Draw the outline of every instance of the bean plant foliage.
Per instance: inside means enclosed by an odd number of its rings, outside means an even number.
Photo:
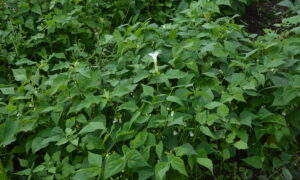
[[[300,93],[300,46],[299,15],[295,14],[284,20],[279,31],[267,29],[262,37],[247,33],[243,25],[237,23],[238,16],[223,16],[226,10],[233,11],[232,4],[250,2],[242,0],[238,1],[222,0],[177,1],[139,0],[1,0],[0,5],[0,127],[0,179],[43,179],[47,180],[120,179],[158,180],[171,179],[280,179],[289,180],[299,177]]]

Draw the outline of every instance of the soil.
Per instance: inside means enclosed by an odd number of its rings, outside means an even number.
[[[265,1],[254,3],[247,7],[246,9],[246,13],[242,16],[241,21],[245,23],[247,26],[248,32],[253,33],[260,35],[264,35],[264,29],[267,28],[271,29],[276,30],[276,28],[274,24],[280,23],[283,17],[283,12],[287,11],[286,10],[285,8],[277,6],[277,3],[281,2],[280,1],[280,0],[265,0]]]

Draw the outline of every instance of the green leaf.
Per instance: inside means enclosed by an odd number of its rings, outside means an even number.
[[[155,147],[155,151],[157,156],[158,156],[159,159],[161,159],[163,154],[163,144],[161,140]]]
[[[163,180],[166,175],[166,174],[170,167],[170,164],[167,162],[158,162],[155,166],[155,171],[156,179],[159,180]]]
[[[5,95],[11,95],[15,94],[14,87],[8,87],[6,88],[0,88],[1,92]]]
[[[174,102],[184,107],[184,104],[183,103],[178,97],[174,96],[168,96],[167,99],[167,101],[172,102]]]
[[[128,101],[130,102],[123,103],[120,107],[119,105],[119,110],[127,110],[133,112],[138,109],[138,108],[134,101]]]
[[[215,137],[208,127],[205,126],[201,126],[200,128],[201,132],[210,137],[215,138]]]
[[[167,71],[165,75],[168,79],[178,79],[183,78],[188,74],[177,69],[171,69]]]
[[[0,124],[0,147],[3,146],[5,147],[6,146],[10,144],[16,140],[16,138],[15,136],[18,131],[19,125],[19,121],[15,120],[16,119],[8,118],[10,119],[6,120],[4,124]]]
[[[37,14],[42,15],[42,13],[41,8],[39,4],[35,3],[32,9],[31,8],[32,12],[33,12]]]
[[[149,166],[145,159],[141,154],[139,151],[135,150],[130,150],[127,154],[126,156],[128,160],[127,159],[128,167],[131,168],[137,168]]]
[[[200,123],[202,125],[206,123],[207,122],[207,118],[206,111],[202,111],[204,112],[197,112],[196,117],[196,121]]]
[[[199,72],[198,66],[195,60],[193,59],[189,59],[186,64],[187,67],[193,71],[197,72],[198,74]]]
[[[83,127],[79,133],[79,134],[83,134],[96,131],[97,130],[106,130],[106,121],[105,116],[101,115],[98,115],[93,121],[88,123],[88,124]]]
[[[13,70],[13,74],[16,81],[26,81],[27,79],[26,69],[13,69],[12,72]]]
[[[214,101],[212,102],[211,102],[205,106],[207,109],[211,109],[210,110],[223,105],[223,103],[218,102]]]
[[[146,129],[144,129],[144,130],[137,134],[135,138],[136,139],[134,139],[130,142],[130,146],[135,149],[140,147],[141,146],[146,142],[148,135],[148,133]]]
[[[106,157],[105,163],[104,178],[105,180],[116,174],[120,173],[125,167],[126,164],[123,158],[118,154],[115,153],[113,154],[107,158]]]
[[[283,167],[282,172],[282,174],[285,179],[286,180],[293,180],[293,176],[289,170],[285,167]]]
[[[185,155],[196,155],[197,153],[194,149],[190,143],[186,143],[178,147],[175,147],[174,150],[176,154],[176,156],[180,156],[178,157]]]
[[[90,166],[95,166],[100,168],[101,166],[102,168],[102,157],[101,155],[90,152],[88,152],[88,161]]]
[[[226,5],[231,6],[230,0],[217,0],[217,4],[220,5]]]
[[[209,169],[210,170],[212,174],[214,174],[213,169],[213,164],[211,160],[207,158],[197,158],[197,162],[198,164],[203,166]]]
[[[247,143],[244,143],[246,142],[239,140],[241,141],[239,141],[235,143],[234,144],[235,147],[240,150],[248,149],[248,147]]]
[[[122,97],[123,96],[131,92],[132,92],[128,87],[122,86],[117,86],[112,93],[112,96]]]
[[[153,87],[142,84],[143,91],[143,95],[148,96],[149,96],[153,97],[154,89]]]
[[[53,56],[59,59],[66,59],[65,54],[63,53],[53,53]]]
[[[80,102],[80,103],[75,106],[77,107],[70,109],[71,110],[67,113],[78,112],[83,109],[85,108],[89,108],[90,106],[94,104],[98,104],[102,101],[102,97],[98,96],[94,96],[90,94],[89,94],[85,96],[87,97],[86,98]]]
[[[259,169],[261,169],[263,166],[263,162],[261,157],[259,156],[250,156],[252,157],[248,157],[244,159],[242,159],[243,161],[254,168]]]
[[[226,105],[222,105],[218,107],[217,110],[217,114],[222,117],[226,117],[229,113],[229,109]]]
[[[184,162],[181,158],[177,157],[174,157],[172,158],[170,164],[171,162],[171,167],[176,170],[182,174],[186,176],[188,176],[185,166]]]

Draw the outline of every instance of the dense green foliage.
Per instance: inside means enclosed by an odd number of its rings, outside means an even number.
[[[212,0],[189,1],[169,0],[50,0],[1,0],[0,8],[0,179],[57,179],[61,180],[70,179],[78,180],[87,179],[173,179],[281,179],[288,180],[299,177],[300,95],[300,28],[299,2],[283,1],[280,5],[290,8],[288,18],[284,19],[282,24],[277,24],[278,32],[268,29],[262,37],[247,33],[244,26],[236,23],[237,16],[225,16],[224,14],[243,13],[236,9],[254,1]]]

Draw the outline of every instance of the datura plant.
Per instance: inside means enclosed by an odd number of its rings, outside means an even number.
[[[280,30],[266,29],[264,35],[259,36],[248,33],[243,25],[239,24],[238,16],[225,16],[224,8],[237,14],[231,6],[237,1],[223,0],[201,0],[197,1],[179,0],[139,0],[131,1],[119,0],[115,1],[109,0],[2,0],[0,4],[0,180],[17,179],[49,180],[118,179],[160,180],[177,179],[229,179],[266,179],[291,180],[300,177],[299,161],[300,111],[300,54],[299,15],[293,15],[285,19]],[[247,4],[252,2],[248,1],[238,1]]]

